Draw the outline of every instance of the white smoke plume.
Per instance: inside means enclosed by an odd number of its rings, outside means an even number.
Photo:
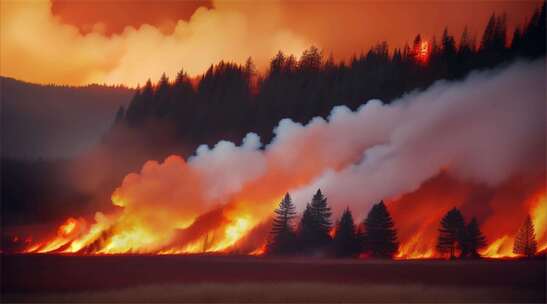
[[[363,150],[359,161],[339,171],[328,169],[311,184],[298,190],[295,196],[299,202],[310,196],[312,191],[320,187],[328,194],[334,204],[350,205],[360,212],[366,211],[371,202],[400,195],[415,190],[425,181],[443,169],[464,180],[495,186],[513,175],[525,173],[529,170],[545,170],[545,104],[545,69],[544,60],[531,63],[516,63],[502,70],[473,73],[462,82],[452,83],[442,81],[438,82],[424,92],[411,93],[389,105],[382,105],[373,101],[359,109],[357,113],[377,111],[383,113],[373,118],[374,122],[363,121],[350,132],[343,131],[338,133],[339,138],[345,138],[345,145],[355,146],[359,138],[368,138],[376,135],[376,130],[370,130],[368,125],[372,124],[378,129],[385,128],[385,136],[378,143]],[[336,119],[336,108],[330,119]]]

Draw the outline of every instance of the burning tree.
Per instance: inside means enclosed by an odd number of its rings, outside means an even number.
[[[271,233],[272,236],[267,245],[267,251],[269,254],[280,255],[289,254],[294,251],[295,239],[295,234],[291,222],[296,214],[295,207],[288,192],[286,194],[275,211],[275,217],[273,221]]]
[[[323,195],[319,189],[313,197],[311,203],[307,204],[306,208],[301,219],[298,238],[300,245],[304,251],[312,251],[322,249],[328,245],[331,240],[331,238],[329,233],[332,225],[330,219],[332,213],[327,203],[327,199]]]
[[[527,257],[531,257],[535,255],[537,248],[537,243],[535,237],[535,231],[533,223],[529,214],[526,219],[522,225],[519,229],[516,236],[513,249],[513,253],[523,255]]]
[[[453,209],[447,212],[440,222],[439,235],[437,243],[437,250],[442,253],[450,252],[450,257],[451,259],[455,258],[456,249],[460,249],[460,257],[465,256],[465,224],[464,219],[461,213],[457,208],[453,208]]]
[[[351,211],[347,208],[342,215],[336,226],[336,233],[333,241],[334,249],[334,253],[336,257],[350,257],[358,255],[361,249],[359,237],[357,235],[356,229]]]
[[[392,219],[383,201],[378,202],[380,203],[374,205],[364,221],[364,237],[363,235],[364,242],[363,246],[365,251],[374,257],[390,258],[394,255],[398,248],[397,235]]]
[[[466,230],[465,243],[466,253],[470,256],[474,258],[480,257],[478,250],[486,246],[486,239],[480,230],[478,223],[475,217],[473,217],[468,225],[467,224]]]

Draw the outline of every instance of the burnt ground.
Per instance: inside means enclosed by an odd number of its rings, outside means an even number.
[[[104,256],[24,255],[2,255],[1,275],[2,301],[74,302],[81,301],[153,302],[157,300],[162,302],[177,301],[208,302],[228,301],[233,302],[284,302],[331,301],[360,302],[366,301],[411,302],[545,302],[546,270],[545,258],[533,260],[496,260],[462,261],[426,260],[403,261],[304,259],[278,259],[261,257],[213,256],[157,256],[127,255]]]

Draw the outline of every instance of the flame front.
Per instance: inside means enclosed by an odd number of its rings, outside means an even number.
[[[56,236],[45,242],[30,245],[24,252],[31,253],[45,253],[50,252],[69,253],[104,254],[137,253],[182,254],[215,253],[229,252],[233,250],[233,246],[246,237],[255,226],[260,222],[245,214],[233,214],[233,218],[224,222],[221,226],[202,234],[202,237],[186,243],[182,246],[161,247],[160,244],[170,244],[172,237],[161,237],[137,225],[133,225],[126,227],[116,227],[116,222],[120,221],[119,217],[114,216],[108,217],[98,212],[95,217],[95,224],[88,227],[84,219],[69,218],[59,226]],[[402,240],[395,259],[425,259],[442,257],[435,251],[435,233],[430,233],[436,230],[436,220],[426,221],[409,237]],[[536,236],[538,243],[538,251],[544,251],[547,247],[546,219],[547,201],[545,192],[541,192],[528,201],[525,205],[529,205],[536,231]],[[510,258],[518,256],[513,253],[514,234],[506,234],[489,242],[488,246],[479,252],[482,256],[490,258]],[[255,245],[255,249],[246,253],[250,255],[263,255],[266,251],[266,246],[263,242]],[[330,234],[334,237],[336,229],[332,228]]]

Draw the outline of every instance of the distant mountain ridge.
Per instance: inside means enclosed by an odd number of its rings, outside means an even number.
[[[113,123],[116,110],[129,102],[135,90],[120,86],[109,86],[94,84],[78,87],[74,86],[44,85],[30,83],[7,77],[0,76],[1,131],[2,157],[15,158],[66,158],[74,156],[97,142]]]

